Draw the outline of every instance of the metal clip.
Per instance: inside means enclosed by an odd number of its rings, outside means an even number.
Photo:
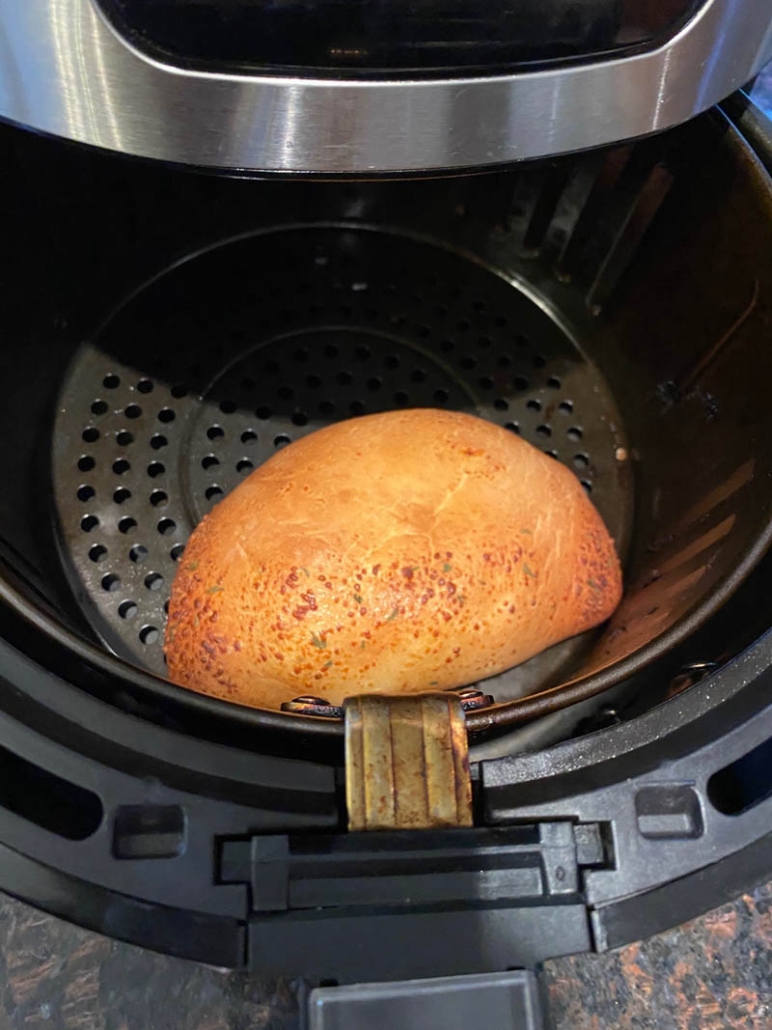
[[[472,826],[471,785],[466,725],[461,700],[448,692],[412,696],[364,695],[345,701],[346,792],[350,831]]]

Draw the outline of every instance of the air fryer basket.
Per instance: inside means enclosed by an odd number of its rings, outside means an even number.
[[[216,181],[176,171],[129,171],[131,259],[113,238],[95,281],[109,281],[109,261],[115,262],[115,284],[101,296],[90,296],[66,348],[42,334],[26,360],[43,365],[55,351],[57,370],[43,403],[9,405],[31,430],[44,419],[52,489],[35,485],[35,528],[8,526],[9,562],[19,573],[29,536],[55,538],[70,600],[50,559],[34,584],[62,611],[56,614],[19,582],[3,586],[6,598],[35,618],[38,629],[71,645],[105,670],[179,703],[183,692],[163,683],[162,639],[169,588],[188,535],[204,513],[276,448],[330,421],[406,405],[452,407],[480,414],[521,435],[575,470],[609,525],[625,562],[626,596],[610,623],[485,684],[497,705],[467,716],[472,730],[517,723],[603,689],[629,676],[691,632],[728,599],[768,547],[772,509],[772,406],[767,402],[772,365],[765,338],[772,281],[772,209],[765,175],[716,113],[662,138],[604,153],[463,180],[359,185]],[[340,731],[327,721],[273,714],[265,719],[327,733]],[[13,395],[26,371],[23,359],[7,370],[4,388]],[[126,196],[100,197],[101,215],[115,212]],[[169,227],[148,229],[152,218],[166,219]],[[136,258],[147,228],[147,251]]]
[[[275,229],[225,244],[182,263],[143,288],[76,355],[60,395],[54,432],[54,487],[64,555],[97,632],[117,653],[163,676],[162,632],[169,588],[186,539],[199,519],[248,473],[283,445],[337,419],[402,407],[431,405],[464,409],[497,422],[576,468],[624,552],[630,533],[632,479],[621,417],[599,369],[584,357],[564,327],[527,292],[469,258],[422,239],[378,227],[316,224]],[[585,643],[580,639],[486,685],[501,700],[517,697],[558,676]],[[309,694],[310,683],[299,685],[298,694]]]

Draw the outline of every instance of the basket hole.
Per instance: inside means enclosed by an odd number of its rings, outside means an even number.
[[[359,416],[365,413],[366,407],[362,401],[358,400],[355,400],[350,403],[349,408],[349,412],[354,416]]]
[[[109,374],[104,377],[103,382],[103,386],[108,389],[116,389],[120,384],[120,379],[117,375],[113,374]]]
[[[130,600],[126,600],[119,605],[118,609],[118,613],[120,617],[126,620],[132,619],[137,615],[138,607],[136,603]]]
[[[92,456],[84,455],[79,458],[77,465],[78,469],[83,472],[91,471],[95,466],[96,462]]]
[[[185,545],[180,543],[173,546],[170,551],[170,556],[173,561],[178,561],[184,553]]]
[[[102,578],[101,583],[102,589],[108,592],[112,592],[117,591],[120,587],[120,577],[114,573],[109,573]]]
[[[82,436],[83,442],[91,443],[96,442],[100,436],[99,430],[95,427],[88,427],[83,430]]]
[[[322,381],[321,377],[317,375],[309,375],[306,379],[306,384],[309,388],[314,389],[318,388],[321,385]]]
[[[442,340],[440,344],[440,348],[443,352],[448,353],[452,352],[455,347],[455,342],[451,339],[447,338]]]
[[[88,555],[90,560],[95,563],[103,562],[107,556],[108,552],[106,547],[101,544],[94,544],[89,550]]]
[[[309,356],[308,351],[302,348],[299,348],[293,352],[293,358],[296,362],[301,363],[306,362]]]
[[[536,428],[536,432],[540,435],[544,437],[551,437],[552,433],[551,427],[547,424],[541,424]]]
[[[101,415],[107,412],[108,408],[107,403],[103,400],[95,400],[91,405],[91,412],[95,415]]]
[[[574,406],[572,400],[562,400],[558,406],[558,410],[563,414],[572,414]]]
[[[122,430],[116,436],[116,441],[118,445],[124,447],[129,445],[134,442],[134,435],[130,432],[126,430]]]
[[[581,428],[577,427],[571,427],[567,432],[568,438],[573,441],[580,441],[583,436],[583,432]]]
[[[582,470],[589,467],[589,459],[587,455],[583,453],[579,453],[573,456],[572,462],[575,468]]]
[[[130,516],[127,516],[120,519],[118,523],[118,528],[121,533],[126,534],[130,532],[137,527],[137,520]]]
[[[220,462],[217,456],[213,454],[208,455],[204,456],[201,462],[202,468],[206,470],[213,467],[219,466]]]
[[[553,389],[558,389],[562,386],[562,382],[558,377],[554,376],[550,376],[547,380],[546,385]]]
[[[154,388],[154,383],[149,379],[145,378],[140,380],[137,384],[137,390],[142,394],[147,394],[151,393]]]
[[[505,424],[505,428],[510,431],[516,434],[516,435],[520,435],[521,430],[518,422],[514,421],[510,421]]]
[[[125,412],[125,416],[130,419],[134,420],[139,418],[142,414],[142,410],[140,406],[136,404],[131,404],[126,407]]]
[[[285,400],[289,400],[293,399],[294,395],[294,389],[288,386],[282,386],[278,391],[278,395],[281,399]]]
[[[538,412],[540,412],[542,408],[542,403],[537,399],[533,398],[527,401],[526,407],[531,410]]]
[[[365,346],[361,345],[356,347],[354,354],[357,359],[361,361],[366,361],[370,359],[371,355],[370,347]]]
[[[375,392],[379,391],[382,387],[382,380],[378,377],[372,377],[368,379],[366,385],[368,390]]]
[[[336,381],[341,385],[349,385],[352,381],[353,377],[349,372],[345,371],[340,371],[336,377]]]
[[[392,370],[398,368],[400,363],[399,359],[397,355],[390,354],[385,356],[383,360],[384,367]]]
[[[399,391],[394,394],[394,401],[396,405],[401,406],[405,406],[408,402],[409,398],[407,393],[403,391]]]
[[[129,556],[131,561],[137,564],[143,563],[146,559],[148,555],[148,549],[143,545],[137,544],[132,547],[129,552]]]
[[[254,444],[257,440],[257,434],[251,430],[247,430],[242,433],[240,438],[242,443],[247,444]]]
[[[131,467],[130,462],[124,458],[120,458],[113,462],[112,467],[113,472],[117,475],[122,475],[129,471]]]
[[[488,389],[492,388],[493,384],[493,379],[489,376],[484,376],[479,379],[479,383],[480,387],[484,389]]]
[[[581,483],[582,486],[585,490],[588,495],[592,493],[593,486],[591,482],[587,480],[582,480]]]
[[[220,411],[225,414],[233,414],[237,409],[237,405],[235,401],[229,398],[225,398],[220,402],[219,407]]]
[[[295,426],[304,426],[309,422],[308,416],[305,412],[297,411],[292,416],[291,420]]]
[[[81,529],[85,532],[90,532],[99,525],[99,519],[93,514],[85,515],[81,520]]]
[[[439,404],[443,404],[447,402],[449,396],[447,391],[443,389],[438,389],[434,391],[433,398],[434,401]]]
[[[144,578],[144,584],[147,589],[153,591],[157,591],[161,589],[164,583],[164,576],[156,572],[151,572]]]
[[[160,637],[158,629],[151,625],[146,625],[139,631],[139,639],[143,644],[148,646],[156,644]]]
[[[529,380],[525,376],[519,375],[515,376],[513,382],[516,389],[520,390],[524,390],[528,389],[529,385]]]
[[[509,407],[508,401],[504,398],[497,398],[494,403],[495,408],[500,411],[507,411]]]
[[[498,367],[502,368],[506,368],[512,365],[512,360],[511,356],[505,353],[504,353],[498,355],[497,360],[496,358]]]
[[[475,368],[477,363],[476,358],[470,355],[468,355],[461,358],[460,363],[461,367],[467,370],[471,370]]]
[[[225,433],[222,427],[218,425],[212,425],[207,431],[207,435],[208,439],[213,440],[224,437]]]
[[[325,356],[329,358],[334,358],[338,356],[339,350],[337,346],[333,344],[329,344],[325,346],[324,351]]]
[[[172,397],[176,399],[181,399],[187,396],[188,392],[188,388],[183,384],[176,384],[171,387],[170,393]]]
[[[274,439],[273,443],[276,448],[280,448],[288,445],[291,441],[290,437],[285,434],[278,434]]]
[[[335,404],[328,400],[319,403],[318,408],[319,411],[322,415],[329,416],[333,415],[335,411]]]
[[[130,489],[123,487],[114,490],[113,497],[114,502],[119,505],[125,503],[132,495]]]
[[[151,448],[155,450],[160,450],[168,445],[168,439],[162,434],[155,434],[151,437],[150,444]]]
[[[159,411],[158,416],[158,420],[165,424],[169,424],[175,420],[176,414],[173,409],[166,407]]]
[[[269,420],[272,416],[272,409],[267,406],[260,406],[256,408],[255,414],[258,418],[262,420]]]
[[[254,464],[250,459],[246,458],[242,458],[237,462],[236,467],[237,472],[243,474],[250,471],[254,468]]]
[[[490,348],[492,345],[492,339],[487,336],[482,336],[478,338],[478,343],[481,348],[486,349]]]
[[[92,486],[85,484],[78,487],[77,496],[80,501],[85,502],[89,500],[95,496],[95,491]]]
[[[148,465],[147,472],[151,478],[155,478],[161,475],[165,472],[165,466],[160,462],[153,462]]]
[[[462,332],[467,332],[471,327],[471,322],[465,319],[461,319],[457,324],[457,329]]]
[[[176,522],[172,519],[167,517],[160,520],[157,525],[158,532],[162,535],[170,535],[176,530]]]
[[[151,493],[149,500],[152,506],[157,507],[161,507],[166,505],[168,501],[168,496],[164,490],[156,490]]]
[[[220,486],[216,485],[210,485],[205,491],[205,496],[207,500],[212,500],[223,495],[223,490]]]
[[[546,359],[542,355],[536,354],[532,356],[532,363],[535,369],[539,369],[544,368],[547,363]]]

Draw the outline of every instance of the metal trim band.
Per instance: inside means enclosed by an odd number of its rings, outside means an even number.
[[[137,156],[206,167],[336,175],[430,171],[482,167],[579,150],[657,131],[674,125],[715,104],[754,75],[772,53],[772,13],[766,0],[709,0],[678,34],[657,50],[626,58],[488,78],[355,81],[210,73],[162,64],[122,39],[90,0],[0,0],[0,115],[13,122],[68,139]]]

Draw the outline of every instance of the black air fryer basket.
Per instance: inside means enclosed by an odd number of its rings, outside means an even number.
[[[715,903],[769,869],[769,662],[768,548],[772,531],[772,352],[766,344],[772,288],[772,192],[761,122],[735,98],[736,126],[719,110],[666,135],[613,150],[457,179],[347,184],[226,179],[137,163],[4,129],[0,136],[6,191],[0,474],[0,675],[0,888],[116,936],[221,965],[248,964],[337,981],[502,970],[568,951],[621,944]],[[517,433],[574,470],[610,527],[625,565],[626,598],[609,624],[481,685],[496,703],[470,712],[476,828],[420,834],[347,834],[342,782],[343,725],[340,718],[256,711],[194,695],[166,682],[162,645],[169,591],[189,534],[202,515],[276,449],[334,420],[414,405],[451,408],[479,414]]]

